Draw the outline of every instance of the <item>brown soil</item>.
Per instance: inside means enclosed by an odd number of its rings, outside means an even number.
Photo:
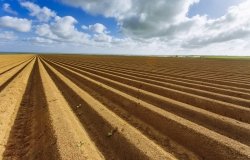
[[[55,55],[0,55],[0,159],[91,159],[171,159],[179,159],[183,160],[200,159],[245,160],[250,158],[250,61],[236,60],[217,60],[178,58],[102,56]]]

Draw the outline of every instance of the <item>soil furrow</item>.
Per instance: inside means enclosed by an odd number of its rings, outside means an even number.
[[[24,64],[24,63],[33,59],[33,58],[34,57],[30,58],[27,60],[22,61],[21,63],[19,61],[18,64],[14,63],[16,64],[9,66],[11,67],[7,67],[9,68],[5,70],[0,73],[0,76],[9,71],[15,68],[16,67],[20,66],[22,64]]]
[[[99,160],[104,159],[103,155],[99,151],[91,140],[87,132],[81,124],[81,123],[75,115],[67,101],[64,98],[60,91],[46,71],[44,67],[39,60],[39,68],[42,75],[42,81],[46,96],[50,115],[52,123],[53,129],[55,130],[55,134],[57,141],[58,150],[62,159],[67,159],[82,160],[82,159]]]
[[[12,126],[14,122],[18,110],[21,103],[22,97],[25,91],[25,89],[28,84],[28,80],[30,76],[35,60],[34,60],[23,70],[22,70],[20,74],[16,77],[13,80],[5,89],[0,92],[0,143],[0,158],[2,158],[2,153],[4,152],[10,132]]]
[[[32,62],[32,60],[36,58],[33,58],[33,59],[21,65],[11,71],[8,72],[10,73],[4,73],[7,75],[2,75],[2,78],[0,78],[0,93],[10,82],[11,84],[11,81],[21,73],[28,64]]]
[[[168,153],[156,144],[144,136],[140,132],[118,117],[104,106],[100,102],[96,100],[87,93],[79,88],[73,83],[65,77],[57,72],[57,71],[46,66],[47,71],[60,89],[66,91],[62,93],[65,97],[69,104],[71,104],[72,109],[76,114],[79,119],[83,124],[89,132],[92,139],[97,145],[107,159],[130,159],[133,157],[137,157],[137,159],[175,159],[172,155]],[[76,104],[82,104],[81,108],[77,110]],[[57,73],[57,75],[54,74]],[[123,149],[126,148],[126,150]]]
[[[246,93],[250,93],[250,91],[246,89],[233,87],[224,85],[220,85],[198,81],[181,78],[176,77],[172,76],[164,76],[159,74],[151,73],[140,71],[136,71],[128,68],[124,68],[120,69],[122,67],[104,67],[107,65],[93,64],[91,65],[87,65],[88,66],[89,66],[106,69],[112,71],[119,71],[117,72],[128,74],[137,76],[139,75],[140,77],[147,78],[159,81],[166,82],[182,84],[185,83],[183,84],[193,85],[190,87],[197,86],[202,87],[209,90],[209,88],[216,89],[216,92],[221,92],[217,90],[219,89],[228,92],[232,93],[236,93],[233,95],[243,96],[241,97],[246,96],[246,99],[249,99],[249,96],[250,94],[245,95],[245,91]],[[83,64],[81,64],[74,62],[72,62],[79,66],[80,64],[80,66]],[[225,92],[223,92],[221,93],[225,94]],[[85,63],[84,66],[86,66],[86,65]]]
[[[0,55],[0,159],[48,159],[55,160],[60,159],[64,160],[72,159],[76,160],[133,159],[212,160],[216,159],[225,160],[250,160],[250,70],[250,60],[191,58],[157,57],[135,56],[107,56],[67,54],[63,55],[57,54],[39,55],[19,54],[13,55]]]
[[[37,60],[36,60],[24,94],[15,120],[10,133],[4,154],[3,153],[4,159],[46,159],[48,156],[51,159],[59,159],[59,156],[57,152],[56,141],[55,137],[53,136],[53,132],[52,128],[50,124],[48,111],[46,99],[44,95],[44,91],[42,85]]]
[[[205,82],[203,81],[210,83],[217,83],[219,85],[224,85],[223,82],[219,81],[221,80],[216,81],[218,80],[214,80],[214,81],[210,79],[211,80],[202,78],[197,78],[190,76],[177,75],[173,74],[165,73],[161,73],[161,75],[168,76],[176,77],[180,78],[184,78],[187,79],[200,81]],[[232,82],[232,83],[228,81],[224,82],[228,84],[227,85],[233,84],[232,85],[232,86],[237,87],[241,88],[240,87],[244,88],[249,86],[248,85],[235,83]],[[143,70],[138,69],[134,69],[139,67],[135,67],[132,69],[130,70],[137,71],[141,72]],[[127,69],[131,67],[122,67],[114,66],[114,67],[122,69]],[[154,73],[156,72],[148,71],[146,72],[149,73]],[[179,71],[178,69],[176,73],[180,72]]]
[[[182,118],[174,116],[176,118],[172,119],[169,119],[169,115],[171,118],[171,114],[163,111],[158,111],[158,114],[162,115],[163,113],[168,114],[169,114],[167,119],[166,114],[164,117],[166,118],[162,119],[161,120],[162,117],[158,115],[157,117],[155,114],[155,112],[160,109],[155,108],[157,107],[150,107],[150,108],[147,114],[145,114],[149,116],[147,118],[151,117],[153,115],[152,114],[156,116],[153,116],[156,120],[158,117],[158,123],[159,121],[164,122],[164,127],[159,130],[164,130],[166,126],[168,131],[167,133],[165,129],[166,134],[170,135],[170,136],[179,142],[181,142],[182,145],[191,145],[187,147],[189,148],[193,148],[194,146],[192,147],[194,141],[197,143],[196,146],[199,145],[200,147],[199,143],[203,143],[205,139],[206,140],[211,140],[211,137],[206,137],[209,135],[211,135],[211,133],[207,134],[205,134],[206,136],[200,136],[205,133],[196,132],[198,131],[202,131],[206,130],[208,132],[213,132],[211,131],[204,129],[206,128],[200,129],[202,128],[198,129],[200,126],[194,125],[196,124],[190,125],[192,124],[186,125],[178,123],[180,122],[180,121],[185,123],[189,122],[185,120],[179,120]],[[178,138],[175,137],[177,133],[190,133],[191,135],[188,134],[189,138],[187,139],[191,140],[194,135],[196,140],[193,139],[192,143],[187,143],[186,138],[185,142],[180,139],[180,137],[184,137],[188,135],[178,135]],[[231,143],[236,143],[234,144],[241,145],[243,144],[237,144],[238,143],[236,141],[234,142],[231,140],[230,140],[225,137],[220,137],[218,140],[220,141],[224,139],[227,139],[225,142],[221,143],[222,142],[214,144],[215,146],[210,148],[214,148],[216,145],[218,148],[218,145],[223,148],[222,146],[227,145],[227,143],[226,141],[232,141]],[[198,152],[199,155],[203,155],[204,157],[204,151],[201,150],[205,149],[199,148],[200,149],[195,151]],[[199,127],[192,131],[190,130],[193,130],[187,126],[193,126]],[[137,103],[144,103],[144,107],[150,105],[143,102],[144,101],[140,101]],[[190,131],[176,131],[181,128],[183,130],[187,129]],[[176,122],[177,118],[178,120],[177,124],[173,124],[173,120],[174,121]],[[151,120],[147,123],[152,123],[156,121]],[[171,127],[171,131],[174,131],[174,133],[169,132],[169,130]],[[146,111],[141,108],[140,107],[141,112],[144,111],[144,112]],[[245,146],[245,147],[242,146],[244,149],[246,147],[246,151],[247,150],[250,150]],[[160,124],[154,124],[154,126],[158,126]],[[182,126],[180,125],[185,125],[179,128],[178,127],[178,126]],[[209,142],[209,144],[213,145],[213,143]],[[208,149],[208,145],[204,148]],[[242,157],[240,156],[236,156],[237,158]],[[152,112],[152,110],[153,109],[156,111]],[[70,75],[71,78],[74,75]],[[135,102],[135,107],[137,106]],[[217,137],[218,137],[218,135],[214,136]],[[213,154],[217,154],[219,153],[215,153]],[[250,152],[248,151],[245,153]],[[212,133],[216,134],[215,133],[215,132]],[[218,156],[220,155],[215,155]],[[220,157],[221,158],[224,156]]]
[[[163,90],[158,90],[158,92],[165,93],[165,96],[190,104],[194,106],[196,106],[206,110],[214,112],[222,115],[231,117],[244,122],[248,122],[250,121],[248,111],[249,113],[250,109],[241,107],[242,106],[236,106],[229,104],[223,103],[221,102],[216,104],[214,101],[209,101],[207,102],[205,98],[199,97],[195,99],[190,99],[190,96],[185,98],[185,95],[188,95],[180,92],[176,93],[172,92],[169,93]],[[146,85],[142,83],[136,83],[138,84],[138,89],[134,88],[127,86],[127,88],[125,84],[120,84],[114,81],[107,79],[104,78],[100,76],[94,75],[90,73],[80,70],[72,68],[74,69],[72,70],[76,70],[81,73],[88,76],[88,77],[96,79],[107,84],[112,85],[112,87],[115,87],[121,89],[123,88],[123,91],[127,92],[131,92],[131,88],[134,90],[134,95],[132,96],[137,96],[138,94],[138,90],[139,89],[145,88]],[[145,99],[149,101],[153,101],[151,97],[146,95]],[[133,86],[134,86],[133,83],[128,84]],[[143,98],[143,95],[140,95],[140,98]],[[155,102],[158,103],[159,105],[159,102]],[[149,93],[149,94],[153,95],[150,93]],[[132,81],[127,81],[130,82]]]
[[[67,76],[67,74],[65,75],[69,78],[76,84],[102,103],[115,113],[139,130],[152,139],[157,143],[163,147],[164,149],[173,154],[179,159],[199,159],[192,153],[175,142],[165,135],[156,130],[149,125],[142,121],[140,119],[141,116],[145,117],[142,110],[142,114],[138,116],[131,113],[127,106],[124,106],[124,102],[126,101],[126,105],[131,105],[132,108],[135,104],[130,102],[130,100],[126,99],[121,99],[121,97],[118,97],[109,93],[109,90],[100,90],[99,86],[93,88],[93,85],[87,83],[83,80],[79,78],[73,78],[76,76]],[[60,68],[60,72],[63,73],[62,71]],[[74,105],[78,106],[77,104]],[[116,101],[113,100],[116,99]]]
[[[73,67],[93,73],[101,76],[110,78],[111,77],[116,77],[117,80],[120,77],[128,80],[131,81],[135,80],[140,83],[146,82],[146,83],[164,87],[167,88],[175,89],[176,90],[185,92],[198,95],[205,97],[231,103],[234,104],[243,106],[250,107],[250,101],[240,98],[230,96],[226,96],[221,94],[213,93],[215,92],[210,92],[202,90],[195,89],[188,87],[181,86],[168,83],[161,82],[159,81],[155,81],[148,79],[140,78],[127,74],[123,74],[119,72],[111,72],[108,70],[101,70],[97,68],[91,67],[84,67],[75,65],[67,64]],[[160,93],[162,92],[157,92]]]
[[[207,127],[232,138],[234,138],[244,143],[249,145],[250,143],[250,139],[247,137],[250,137],[250,125],[233,120],[226,117],[216,115],[206,111],[205,110],[197,109],[192,106],[180,103],[176,101],[155,95],[156,94],[149,94],[140,89],[144,87],[142,87],[138,89],[128,89],[128,86],[122,86],[124,87],[118,86],[117,88],[117,84],[112,84],[111,85],[109,81],[108,85],[114,88],[118,89],[139,99],[147,102],[157,106],[165,110],[167,110],[190,120],[199,124]],[[93,82],[89,81],[86,79],[81,79],[83,80],[77,82],[77,84],[84,83],[85,85],[88,84],[88,86],[93,86]],[[99,86],[95,84],[94,90],[98,90],[103,93],[103,96],[108,95],[106,94],[110,91],[108,90],[101,91]],[[78,74],[82,72],[78,70]],[[99,82],[103,82],[102,80],[99,80]],[[128,101],[126,100],[120,100],[123,101]],[[113,97],[115,96],[109,96],[111,97],[109,98]],[[72,76],[68,77],[71,78]],[[106,85],[107,83],[104,82]],[[129,85],[133,86],[132,84]],[[83,75],[85,75],[84,72]]]

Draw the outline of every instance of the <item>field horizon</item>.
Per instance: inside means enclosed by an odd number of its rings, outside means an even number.
[[[199,54],[195,55],[189,54],[191,55],[171,54],[161,54],[157,55],[151,54],[153,55],[148,54],[142,55],[144,54],[117,54],[99,53],[67,53],[53,52],[49,53],[31,52],[0,52],[0,55],[6,55],[11,54],[9,55],[18,54],[22,54],[39,55],[74,55],[91,56],[119,56],[144,57],[167,57],[184,58],[205,58],[226,59],[250,59],[250,56],[234,55],[213,55]]]

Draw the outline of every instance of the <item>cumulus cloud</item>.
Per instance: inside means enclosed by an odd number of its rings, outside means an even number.
[[[94,34],[93,39],[98,42],[111,42],[112,41],[112,37],[109,35],[102,33],[100,34]]]
[[[76,0],[60,0],[64,3],[72,6],[79,7],[88,12],[92,14],[100,14],[107,17],[112,17],[116,19],[120,26],[122,31],[125,35],[133,38],[137,40],[145,41],[145,37],[147,39],[160,37],[164,37],[165,40],[173,38],[178,34],[182,32],[186,32],[196,23],[194,20],[190,20],[187,16],[188,11],[191,5],[199,2],[199,0],[174,0],[176,1],[168,0],[160,0],[156,1],[148,0],[123,0],[125,1],[117,0],[105,1],[101,0],[97,0],[93,1],[89,0],[84,0],[80,1]]]
[[[31,41],[32,43],[43,44],[53,44],[56,42],[54,41],[53,40],[41,37],[30,37],[32,38],[28,38],[27,41]]]
[[[137,6],[139,7],[134,7],[125,15],[120,19],[118,19],[124,32],[129,35],[132,36],[144,38],[151,38],[161,36],[165,33],[164,36],[168,36],[167,34],[172,26],[178,26],[184,22],[186,22],[188,18],[186,16],[188,12],[190,6],[199,1],[197,0],[174,0],[176,1],[168,0],[151,1],[149,0],[144,1],[142,0],[133,1],[133,6]]]
[[[41,37],[57,41],[66,42],[83,43],[87,43],[88,41],[89,35],[83,32],[78,31],[75,25],[77,22],[78,21],[74,18],[70,16],[61,17],[57,16],[54,21],[49,24],[45,24],[39,25],[36,27],[36,33]]]
[[[117,0],[94,0],[96,1],[88,0],[60,0],[64,3],[75,7],[79,7],[91,14],[99,14],[108,17],[112,17],[116,19],[124,35],[130,37],[136,41],[144,42],[145,44],[153,42],[151,41],[157,39],[166,44],[164,45],[174,46],[179,49],[184,48],[197,48],[204,47],[211,44],[228,42],[232,40],[249,38],[250,34],[250,1],[246,0],[238,5],[230,7],[225,15],[216,19],[210,19],[205,15],[203,16],[197,15],[193,17],[188,17],[188,12],[191,6],[200,1],[198,0],[160,0],[156,1],[148,0],[123,0],[125,1]]]
[[[21,5],[29,10],[31,16],[35,16],[40,22],[39,24],[35,26],[35,32],[38,36],[27,39],[30,41],[32,41],[35,43],[49,44],[56,43],[67,43],[82,44],[86,44],[90,45],[96,42],[111,42],[112,40],[112,36],[108,35],[107,27],[100,23],[93,24],[88,26],[82,25],[81,29],[86,30],[93,32],[93,35],[90,35],[84,32],[79,31],[76,26],[78,22],[74,17],[70,16],[65,16],[63,17],[57,16],[55,12],[50,10],[49,8],[45,7],[42,8],[37,5],[34,3],[26,1],[22,2],[20,2]]]
[[[83,1],[75,0],[60,0],[65,3],[73,6],[80,7],[86,11],[93,14],[99,14],[103,15],[107,17],[114,17],[120,24],[122,28],[125,33],[131,36],[136,36],[147,37],[151,38],[159,35],[158,33],[167,29],[171,25],[178,23],[186,19],[186,15],[188,11],[190,6],[195,3],[199,2],[199,0],[174,0],[176,1],[168,0],[160,0],[156,1],[148,0],[113,0],[109,1],[105,0],[97,0],[93,1],[89,0],[81,0]]]
[[[3,12],[4,11],[10,14],[17,15],[17,12],[12,9],[10,5],[11,4],[5,3],[2,5]]]
[[[56,33],[55,35],[51,29],[51,26],[48,24],[42,24],[37,26],[36,27],[36,34],[38,34],[40,36],[45,37],[49,39],[59,39],[57,35],[56,37]]]
[[[0,27],[8,28],[13,29],[17,31],[23,32],[27,32],[31,30],[32,25],[32,21],[31,21],[27,19],[13,17],[7,16],[3,16],[1,17],[0,18]]]
[[[185,47],[202,47],[211,44],[225,42],[238,39],[244,39],[250,36],[250,1],[245,1],[237,6],[233,6],[229,8],[227,13],[223,16],[219,18],[215,19],[209,19],[205,20],[199,30],[192,30],[193,34],[186,41],[183,45]]]
[[[0,40],[7,41],[12,41],[17,39],[17,37],[14,32],[10,31],[1,31],[0,36]]]
[[[93,25],[88,26],[90,27],[88,28],[92,31],[100,34],[107,33],[106,29],[107,30],[106,26],[104,26],[104,25],[100,23],[97,23]]]
[[[110,17],[118,17],[122,16],[123,13],[126,13],[131,9],[132,5],[132,0],[60,0],[64,3],[75,7],[79,7],[88,12],[95,15],[98,14],[105,15],[103,16]]]
[[[89,30],[94,33],[92,37],[92,41],[93,40],[97,42],[112,42],[113,38],[112,36],[108,35],[109,31],[108,31],[106,26],[100,23],[95,23],[95,24],[87,26],[86,25],[82,25],[81,28],[84,30]]]
[[[100,23],[95,23],[95,24],[87,26],[86,25],[82,25],[81,28],[84,30],[89,30],[93,32],[101,34],[104,33],[108,33],[107,28],[106,26]]]
[[[20,2],[21,6],[25,7],[30,12],[30,16],[34,16],[35,17],[40,21],[44,22],[48,22],[51,18],[56,16],[56,13],[48,8],[46,7],[42,7],[42,8],[35,4],[31,2],[27,1],[23,2]]]
[[[248,28],[236,28],[235,30],[231,30],[230,33],[223,31],[219,33],[213,35],[207,36],[207,34],[202,35],[208,37],[204,37],[198,36],[194,38],[192,38],[183,44],[183,47],[192,48],[202,47],[210,44],[217,43],[226,42],[232,40],[238,39],[242,39],[249,36],[250,34],[250,29]]]

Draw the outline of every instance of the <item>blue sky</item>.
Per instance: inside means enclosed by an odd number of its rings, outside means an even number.
[[[82,9],[69,6],[62,3],[58,3],[58,0],[34,0],[32,1],[28,1],[40,6],[41,7],[46,7],[56,12],[58,16],[64,17],[65,16],[71,16],[73,17],[79,22],[74,25],[79,29],[81,29],[81,25],[83,25],[83,24],[87,26],[92,25],[98,23],[105,25],[113,36],[123,36],[120,32],[119,26],[117,25],[117,21],[113,18],[105,17],[101,15],[92,15],[87,13],[83,10]],[[17,0],[1,0],[1,7],[5,4],[9,4],[10,5],[12,10],[18,13],[17,15],[14,15],[15,16],[22,18],[25,18],[30,19],[34,21],[34,24],[36,24],[36,18],[34,17],[29,16],[29,11],[20,5],[21,1]],[[12,13],[8,13],[2,9],[0,11],[0,16],[7,16],[5,15],[13,16],[13,15]],[[90,30],[85,32],[87,32],[91,34]]]
[[[193,54],[216,55],[250,55],[249,41],[250,37],[250,11],[249,11],[250,4],[249,0],[160,0],[156,1],[144,0],[97,0],[93,1],[89,0],[32,0],[28,1],[24,0],[0,0],[0,51],[5,52],[70,52],[74,53],[127,54],[148,54],[152,55]]]
[[[192,16],[199,14],[202,15],[207,15],[211,18],[217,18],[222,16],[226,13],[228,8],[231,6],[237,5],[242,2],[244,1],[242,0],[201,0],[199,3],[195,4],[190,8],[189,15]]]

